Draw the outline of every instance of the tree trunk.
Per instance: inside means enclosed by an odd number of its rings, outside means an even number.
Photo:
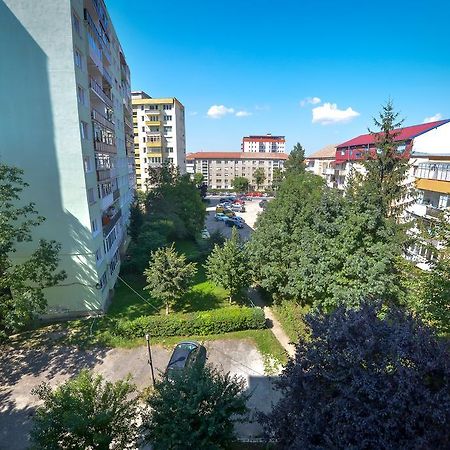
[[[229,298],[229,302],[231,305],[232,301],[232,297],[230,294]]]
[[[166,315],[170,314],[169,313],[169,302],[166,302]]]

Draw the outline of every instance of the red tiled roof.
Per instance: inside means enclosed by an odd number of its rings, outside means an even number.
[[[432,129],[440,126],[446,123],[450,122],[450,119],[433,122],[401,128],[394,130],[395,132],[399,132],[395,139],[397,141],[402,141],[411,139]],[[338,149],[342,147],[358,146],[371,144],[375,144],[375,136],[371,134],[365,134],[359,136],[340,144],[336,147]]]
[[[195,153],[191,153],[186,156],[186,160],[201,159],[260,159],[283,160],[288,160],[288,155],[284,153],[278,153],[248,152],[197,152]]]
[[[315,152],[310,155],[306,156],[305,159],[330,159],[330,158],[334,159],[336,151],[336,145],[334,144],[330,144]]]

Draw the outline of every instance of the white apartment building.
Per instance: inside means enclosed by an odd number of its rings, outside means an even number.
[[[273,136],[270,134],[265,135],[257,135],[247,136],[243,137],[241,147],[242,152],[260,153],[285,153],[285,136]]]
[[[411,168],[404,183],[416,189],[416,197],[407,200],[406,219],[414,219],[431,224],[442,211],[450,209],[450,120],[447,119],[398,129],[396,139],[399,143],[397,149],[398,154],[410,160]],[[352,169],[364,173],[361,161],[365,154],[376,152],[376,145],[374,135],[366,134],[354,138],[336,146],[334,161],[327,157],[326,169],[323,155],[313,154],[307,158],[309,170],[327,179],[327,184],[341,190],[345,190]],[[407,250],[406,257],[415,262],[421,269],[427,269],[434,253],[427,244],[418,242]],[[414,234],[417,230],[413,228],[409,231]],[[432,243],[438,248],[439,243]],[[322,169],[315,170],[322,165]]]
[[[30,186],[21,193],[21,203],[34,202],[37,210],[47,220],[33,230],[33,239],[55,240],[62,244],[60,268],[66,270],[67,278],[61,284],[45,291],[48,307],[47,316],[72,316],[103,312],[112,296],[121,261],[121,252],[126,244],[130,205],[135,187],[130,76],[124,54],[103,0],[6,0],[0,3],[0,44],[3,62],[0,69],[1,86],[0,161],[24,170],[24,179]],[[19,262],[27,259],[35,247],[32,242],[19,246],[14,258]]]
[[[232,189],[232,182],[235,177],[244,177],[248,179],[251,188],[256,189],[257,187],[254,173],[258,168],[262,168],[264,172],[265,178],[264,182],[259,187],[259,189],[266,189],[272,187],[274,169],[284,170],[284,162],[288,159],[288,155],[284,153],[257,153],[235,152],[198,152],[187,155],[187,159],[188,173],[202,173],[209,188],[214,189]]]
[[[325,147],[312,154],[305,158],[306,170],[310,172],[323,177],[326,181],[328,187],[333,187],[335,179],[335,162],[336,146],[333,144]]]
[[[142,91],[132,92],[134,138],[137,189],[145,190],[148,177],[148,169],[152,167],[159,167],[164,162],[168,162],[178,167],[181,173],[186,173],[185,115],[184,106],[175,98],[153,98]]]

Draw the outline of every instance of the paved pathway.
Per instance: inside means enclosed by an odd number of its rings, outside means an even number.
[[[291,343],[289,338],[282,327],[280,323],[275,316],[271,308],[267,306],[258,291],[254,288],[250,288],[248,292],[249,297],[255,305],[263,308],[266,318],[270,321],[272,325],[271,330],[277,339],[283,347],[287,352],[289,356],[293,358],[295,355],[295,346]]]

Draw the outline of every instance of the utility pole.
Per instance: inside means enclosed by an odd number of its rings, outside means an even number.
[[[150,367],[152,382],[153,388],[155,385],[155,381],[153,364],[152,359],[150,344],[150,338],[149,334],[146,334],[145,337],[147,343],[148,355],[149,357],[148,362],[150,366]]]

